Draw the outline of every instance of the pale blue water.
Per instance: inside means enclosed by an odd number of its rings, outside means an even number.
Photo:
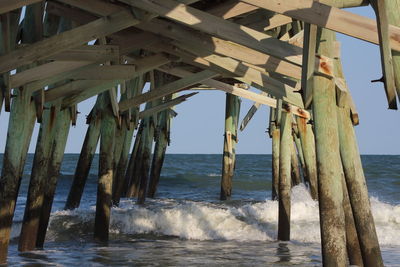
[[[156,200],[150,200],[142,207],[138,207],[133,200],[123,199],[120,208],[114,208],[112,214],[110,242],[108,246],[95,243],[92,239],[97,173],[97,159],[95,159],[84,194],[81,207],[74,211],[62,212],[74,173],[78,154],[66,154],[64,160],[50,225],[44,250],[30,253],[18,253],[17,248],[17,237],[19,233],[19,227],[23,214],[33,155],[28,158],[17,206],[12,241],[9,254],[9,265],[38,266],[44,265],[73,266],[80,264],[86,266],[182,266],[206,264],[211,266],[222,265],[245,266],[321,266],[317,203],[311,200],[304,186],[294,188],[292,200],[292,242],[276,242],[277,202],[270,201],[271,161],[270,155],[238,155],[232,200],[228,202],[219,202],[221,155],[167,155]],[[400,163],[400,156],[362,156],[363,162],[379,237],[386,266],[400,266]]]

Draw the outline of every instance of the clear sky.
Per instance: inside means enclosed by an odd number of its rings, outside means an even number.
[[[371,83],[370,80],[379,79],[382,75],[378,46],[339,34],[338,39],[342,44],[342,58],[345,76],[358,110],[360,118],[360,125],[356,129],[361,154],[399,154],[400,148],[400,139],[397,135],[400,131],[400,115],[399,111],[388,110],[384,90],[382,83]],[[204,91],[193,97],[188,101],[180,105],[176,109],[178,115],[173,121],[171,132],[171,145],[168,149],[168,153],[222,153],[223,142],[225,100],[225,92]],[[244,154],[271,154],[271,142],[266,132],[268,125],[269,107],[262,106],[247,127],[244,132],[239,132],[239,142],[237,148],[237,153]],[[94,103],[95,97],[79,104],[78,108],[81,113],[78,119],[77,126],[71,129],[66,149],[66,153],[79,153],[83,142],[87,127],[85,123],[85,117],[89,112]],[[8,121],[8,114],[2,110],[0,117],[0,151],[4,152]],[[376,18],[371,7],[361,7],[348,10],[367,17]],[[240,121],[245,115],[253,103],[243,99],[242,103]],[[29,152],[34,152],[38,129],[38,125],[36,125]]]

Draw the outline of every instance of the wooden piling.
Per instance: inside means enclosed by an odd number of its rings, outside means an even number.
[[[138,107],[135,107],[130,110],[122,115],[122,121],[126,122],[126,126],[127,128],[125,133],[123,146],[116,170],[115,176],[115,180],[113,188],[113,205],[119,205],[120,198],[124,191],[123,187],[127,188],[127,184],[125,184],[125,175],[127,171],[128,158],[132,140],[134,131],[137,124]],[[122,101],[124,97],[133,96],[140,94],[143,88],[143,76],[134,79],[126,82],[126,86],[127,94],[122,96],[121,99]]]
[[[77,164],[73,180],[67,199],[64,209],[74,209],[79,207],[80,203],[91,166],[94,155],[96,150],[100,135],[100,128],[101,124],[99,115],[97,109],[96,104],[88,117],[88,122],[89,124],[81,151]]]
[[[324,266],[345,266],[347,263],[345,228],[343,205],[343,191],[341,183],[341,161],[339,151],[339,139],[336,110],[335,81],[321,74],[315,74],[313,78],[313,86],[312,86],[314,125],[316,145],[316,155],[318,171],[319,208],[320,212],[321,238],[323,262]],[[319,28],[317,36],[317,53],[333,59],[333,42],[335,37],[335,33],[329,30]],[[326,69],[333,74],[333,70],[327,66],[327,62],[320,62],[322,68]]]
[[[56,121],[56,132],[51,151],[51,156],[48,163],[47,174],[47,178],[46,183],[44,187],[44,195],[42,207],[41,211],[38,231],[36,243],[36,248],[43,248],[45,239],[51,211],[54,197],[58,180],[60,173],[61,166],[63,158],[71,123],[71,115],[69,109],[64,109],[57,114]]]
[[[139,149],[141,158],[140,159],[140,165],[138,165],[138,173],[140,178],[140,182],[139,187],[137,193],[137,204],[144,204],[146,196],[149,179],[151,164],[151,157],[153,146],[153,142],[156,124],[157,124],[157,119],[155,115],[144,117],[141,122],[143,129],[141,134],[140,147]],[[153,71],[149,73],[150,75],[150,90],[152,91],[157,90],[160,86],[164,85],[164,80],[161,72],[157,71]],[[161,101],[159,98],[158,100],[147,102],[145,108],[146,110],[151,108],[155,105],[159,104]]]
[[[240,111],[240,98],[231,94],[227,93],[226,94],[225,125],[224,143],[221,185],[220,200],[226,200],[230,199],[232,192],[232,181],[234,173],[236,156],[236,152],[235,150],[237,142],[237,136],[238,122]]]
[[[140,181],[139,172],[138,174],[139,167],[141,163],[142,146],[141,143],[143,128],[142,124],[141,123],[137,132],[129,163],[126,173],[125,180],[125,187],[126,189],[125,196],[129,198],[133,197],[137,197]]]
[[[290,113],[282,112],[280,127],[280,131],[281,135],[280,137],[279,162],[279,191],[278,195],[279,203],[278,230],[278,240],[286,241],[290,240],[290,227],[291,205],[290,201],[291,181],[291,159],[293,142],[292,137],[292,116]]]
[[[301,172],[303,176],[304,182],[308,182],[308,178],[307,176],[305,163],[303,151],[301,143],[298,132],[297,124],[294,124],[293,127],[293,137],[295,145],[295,151],[297,151],[298,155],[298,157],[302,172]]]
[[[318,194],[317,171],[316,161],[315,146],[315,142],[313,130],[311,124],[307,123],[306,119],[296,116],[297,124],[299,132],[300,139],[306,168],[306,176],[309,182],[310,192],[311,195],[314,200],[318,200]]]
[[[349,106],[350,92],[348,92],[348,100],[344,108],[338,107],[337,112],[338,126],[340,145],[340,152],[346,184],[354,219],[363,260],[364,266],[383,266],[383,262],[376,232],[375,225],[371,210],[367,187],[360,156],[357,141],[351,116],[351,107]],[[339,78],[344,78],[341,61],[341,58],[335,58],[334,64],[335,68],[335,75]]]
[[[163,111],[158,114],[156,131],[155,134],[155,145],[151,167],[149,184],[147,196],[151,198],[154,198],[160,178],[163,164],[167,147],[169,145],[170,139],[171,113],[169,109]],[[163,83],[169,83],[174,81],[177,79],[173,76],[159,73],[160,77],[158,78],[163,79]],[[170,95],[165,97],[164,101],[168,101],[172,99],[173,95]]]
[[[35,249],[36,245],[36,240],[39,227],[42,205],[43,205],[44,189],[47,178],[48,163],[51,155],[51,150],[53,145],[53,141],[56,133],[56,123],[55,119],[60,111],[60,104],[56,105],[49,105],[43,114],[43,120],[41,124],[37,141],[28,191],[28,194],[19,242],[18,250],[23,251],[29,251]]]
[[[346,243],[347,253],[349,260],[350,265],[355,265],[360,267],[364,266],[359,243],[358,235],[356,230],[355,225],[353,214],[350,203],[347,187],[345,181],[344,172],[342,176],[343,200],[343,207],[345,216],[346,232]]]
[[[270,133],[270,137],[272,138],[272,195],[271,193],[272,200],[277,200],[278,198],[279,184],[279,162],[280,134],[280,122],[277,122],[276,118],[277,118],[276,112],[278,111],[274,108],[270,108],[270,125],[269,129]]]
[[[0,264],[5,263],[7,259],[7,253],[13,217],[20,184],[21,182],[23,170],[36,116],[35,115],[35,106],[31,99],[31,95],[21,88],[13,91],[17,95],[12,102],[7,138],[0,183]]]
[[[290,146],[291,152],[291,166],[292,186],[299,185],[301,182],[301,176],[300,172],[299,163],[298,157],[294,141],[293,142],[293,138]]]
[[[165,110],[159,114],[158,119],[158,125],[156,130],[155,141],[155,145],[152,163],[151,166],[149,187],[147,196],[154,199],[158,184],[160,179],[162,167],[164,162],[167,146],[169,145],[170,139],[170,131],[171,115],[170,110]],[[166,100],[171,99],[172,95],[166,98]]]
[[[101,135],[100,140],[99,171],[98,187],[97,191],[96,208],[94,231],[94,238],[99,241],[104,242],[108,242],[109,236],[109,231],[110,215],[112,203],[112,191],[113,169],[113,162],[115,139],[115,133],[117,125],[111,106],[111,100],[109,92],[104,92],[99,96],[102,109],[101,112],[101,124],[100,131]]]

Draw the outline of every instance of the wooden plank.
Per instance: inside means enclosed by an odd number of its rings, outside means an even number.
[[[9,88],[16,88],[23,85],[48,78],[61,73],[71,71],[77,68],[85,66],[90,64],[92,62],[84,61],[55,61],[46,64],[40,65],[36,67],[20,72],[10,76],[9,83]]]
[[[84,100],[100,93],[123,82],[123,80],[114,80],[114,81],[94,80],[96,81],[88,80],[83,81],[80,80],[70,83],[70,85],[64,85],[68,88],[67,86],[71,86],[69,90],[62,87],[52,89],[52,92],[48,91],[46,96],[48,100],[56,98],[66,98],[63,100],[62,109],[67,107],[78,103]],[[143,64],[137,66],[136,72],[130,73],[130,79],[134,78],[162,65],[164,66],[166,57],[162,58],[158,61],[154,61],[153,59],[158,57],[158,54],[153,56],[147,57],[142,59]],[[125,110],[119,110],[122,112]]]
[[[101,18],[87,24],[62,33],[44,40],[35,43],[27,47],[20,48],[0,57],[0,74],[11,70],[46,58],[50,56],[83,44],[95,39],[111,34],[139,23],[129,11],[120,11],[107,17]]]
[[[386,5],[385,0],[373,0],[372,3],[376,14],[378,27],[379,44],[381,58],[381,62],[383,77],[383,82],[388,103],[389,109],[397,109],[396,92],[395,76],[394,71],[392,60],[392,54],[390,45],[389,40],[389,22],[387,13],[386,9],[387,9]]]
[[[174,93],[179,91],[185,88],[195,84],[200,83],[205,80],[219,76],[220,75],[211,71],[205,70],[186,77],[171,83],[162,86],[156,90],[145,93],[124,101],[121,101],[119,105],[122,112],[134,106],[137,106],[143,103]]]
[[[47,57],[46,60],[65,61],[90,61],[94,62],[109,61],[118,59],[120,55],[119,50],[119,46],[115,45],[85,45],[80,47],[67,50],[57,54]],[[128,50],[131,51],[133,50]]]
[[[267,31],[275,28],[292,22],[293,21],[292,18],[281,14],[277,14],[268,19],[268,26],[264,27],[264,31]]]
[[[24,6],[30,5],[36,3],[42,2],[44,0],[3,0],[1,1],[0,2],[0,14],[3,14],[19,8],[21,8]]]
[[[293,1],[275,0],[271,1],[257,0],[240,0],[243,2],[282,14],[312,24],[338,32],[363,40],[376,44],[379,44],[377,28],[377,24],[374,20],[334,7],[330,6],[311,0]],[[392,48],[397,51],[400,51],[400,28],[390,25],[389,30],[390,44]]]
[[[166,102],[160,104],[156,106],[144,110],[139,113],[139,118],[142,119],[146,117],[151,116],[157,113],[170,108],[184,102],[189,98],[197,94],[197,92],[195,92],[193,93],[187,94],[174,98],[173,99]]]
[[[245,3],[235,0],[230,0],[225,2],[224,2],[214,7],[210,10],[207,10],[207,12],[216,16],[221,17],[224,19],[232,18],[233,17],[247,13],[254,11],[258,9],[258,7]]]
[[[260,52],[265,53],[290,62],[294,64],[301,65],[301,49],[284,42],[271,37],[269,35],[256,31],[252,29],[217,17],[202,11],[172,0],[152,0],[148,1],[142,0],[137,0],[133,1],[127,0],[122,1],[128,4],[146,10],[179,22],[193,28],[224,39],[236,42],[242,45],[247,46]]]

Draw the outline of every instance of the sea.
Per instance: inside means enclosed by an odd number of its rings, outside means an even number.
[[[271,200],[271,155],[237,155],[237,164],[234,177],[232,199],[228,201],[219,201],[222,155],[187,154],[167,154],[157,194],[155,199],[147,199],[144,205],[137,205],[135,199],[122,199],[119,207],[113,207],[111,216],[110,239],[108,244],[98,243],[93,240],[93,231],[97,185],[98,155],[94,161],[80,207],[74,210],[67,211],[63,210],[76,167],[79,154],[65,154],[44,249],[25,253],[18,252],[18,238],[21,226],[32,164],[33,155],[28,155],[14,220],[8,260],[9,266],[220,266],[322,266],[318,208],[318,203],[311,198],[305,185],[300,185],[292,188],[291,233],[291,242],[277,241],[278,202]],[[385,266],[400,266],[400,156],[386,155],[364,155],[362,160],[369,190],[372,209]]]

